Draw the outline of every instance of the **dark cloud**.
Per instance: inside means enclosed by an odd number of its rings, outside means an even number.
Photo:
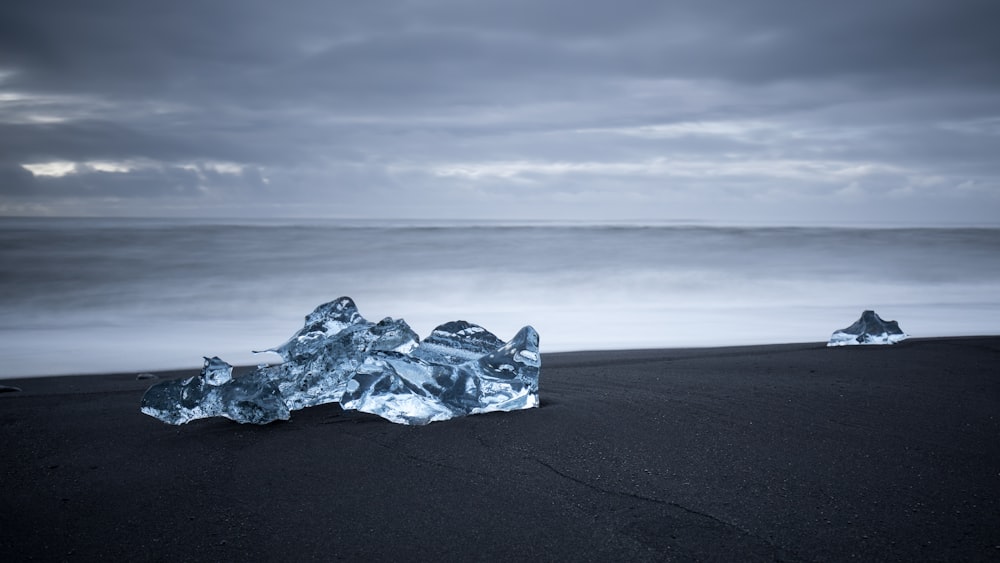
[[[931,214],[964,186],[985,212],[998,211],[996,150],[1000,147],[1000,73],[995,72],[1000,42],[993,28],[1000,6],[987,0],[812,3],[722,0],[589,2],[545,0],[334,3],[317,0],[280,5],[262,1],[164,2],[38,0],[3,3],[0,16],[0,197],[36,198],[39,204],[69,197],[174,199],[173,209],[254,201],[298,205],[319,214],[453,213],[488,216],[531,191],[539,215],[569,211],[581,217],[643,213],[669,218],[679,206],[725,219],[727,206],[784,194],[818,217],[855,194],[859,205],[888,193],[918,192],[904,208],[917,221],[923,206]],[[53,162],[72,163],[65,174],[34,175],[23,167]],[[116,172],[94,165],[117,162]]]
[[[0,163],[0,196],[8,196],[23,197],[32,195],[32,189],[35,183],[35,177],[30,171],[17,164],[6,164]]]
[[[12,196],[19,199],[65,197],[78,201],[106,198],[140,199],[144,198],[203,197],[210,192],[217,195],[228,191],[230,196],[245,196],[266,191],[266,183],[257,169],[222,172],[210,169],[185,168],[176,166],[160,167],[140,167],[127,171],[110,171],[79,164],[74,172],[59,176],[43,175],[37,177],[23,167],[6,165],[0,168],[0,195]]]
[[[901,1],[817,5],[783,2],[517,2],[474,2],[376,3],[375,7],[305,1],[282,9],[263,2],[165,3],[159,7],[128,2],[16,2],[6,7],[0,30],[0,45],[7,63],[23,74],[17,80],[30,87],[134,96],[140,94],[192,100],[240,91],[242,100],[283,92],[287,99],[311,98],[325,93],[353,97],[361,90],[377,98],[414,94],[413,87],[452,93],[454,85],[535,77],[687,77],[758,81],[820,77],[883,76],[890,82],[910,74],[927,83],[949,77],[971,82],[997,80],[993,67],[1000,43],[991,25],[1000,14],[997,4],[985,1],[927,2]]]

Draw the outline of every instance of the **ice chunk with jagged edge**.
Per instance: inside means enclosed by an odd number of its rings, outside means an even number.
[[[181,381],[166,382],[150,387],[143,399],[142,412],[174,425],[199,418],[222,416],[241,422],[265,423],[289,418],[288,411],[338,401],[345,408],[372,413],[397,423],[418,425],[465,415],[537,407],[540,364],[537,332],[526,326],[507,344],[482,327],[460,320],[439,325],[423,343],[403,319],[386,318],[375,324],[364,319],[349,296],[319,306],[306,317],[305,326],[283,345],[267,350],[279,354],[285,362],[274,366],[261,366],[249,374],[233,379],[231,366],[217,358],[207,359],[201,376]],[[255,389],[262,402],[259,413],[248,417],[246,398]],[[283,404],[278,408],[270,398],[278,396]]]
[[[510,342],[505,344],[481,327],[460,322],[440,326],[434,331],[441,339],[422,351],[423,343],[411,355],[383,354],[369,357],[350,381],[341,401],[343,408],[372,413],[401,424],[419,425],[460,416],[496,411],[509,411],[538,406],[538,377],[540,366],[537,332],[531,326],[523,327]],[[461,360],[466,352],[474,354],[478,348],[495,339],[500,345],[491,352]]]
[[[893,344],[907,338],[908,335],[903,332],[896,321],[886,321],[881,318],[872,310],[867,310],[862,313],[860,319],[847,328],[836,331],[832,334],[827,346],[861,345],[874,344]]]
[[[281,355],[285,362],[278,365],[260,368],[250,376],[270,380],[278,386],[290,410],[295,410],[340,400],[348,380],[369,355],[378,352],[408,353],[417,346],[420,337],[401,319],[386,318],[378,323],[372,323],[362,318],[351,298],[344,297],[320,306],[306,317],[305,326],[283,345],[271,350]]]
[[[291,416],[277,386],[268,380],[257,380],[250,378],[232,378],[232,366],[217,357],[205,358],[205,363],[200,375],[180,380],[166,381],[153,386],[143,396],[140,411],[170,424],[183,424],[196,419],[211,417],[224,417],[242,423],[264,424],[278,420],[286,420]]]

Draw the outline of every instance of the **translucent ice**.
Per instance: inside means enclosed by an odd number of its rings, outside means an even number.
[[[320,306],[306,317],[305,326],[284,344],[268,351],[278,353],[285,362],[275,366],[263,366],[248,374],[234,379],[231,366],[217,358],[207,359],[201,375],[180,381],[168,381],[151,387],[143,398],[141,411],[173,425],[200,418],[222,416],[241,422],[262,424],[289,417],[289,411],[325,403],[340,402],[343,408],[372,413],[397,423],[416,425],[472,414],[530,408],[538,405],[538,377],[539,373],[538,334],[530,325],[522,328],[508,344],[481,327],[461,320],[439,325],[423,343],[405,321],[387,318],[375,324],[363,318],[350,298],[344,297]]]
[[[422,344],[409,355],[387,353],[369,356],[350,380],[341,401],[342,407],[371,413],[401,424],[422,424],[454,417],[493,411],[508,411],[538,406],[537,385],[540,362],[538,354],[538,336],[532,327],[523,327],[507,345],[480,327],[459,321],[438,327],[433,334],[442,338],[437,342]],[[495,340],[500,346],[480,356],[476,355],[483,343]]]
[[[266,424],[275,420],[288,420],[290,414],[277,386],[269,380],[254,378],[232,378],[232,367],[217,357],[206,358],[201,374],[187,379],[166,381],[152,386],[143,397],[141,407],[142,412],[171,424],[182,424],[199,418],[224,417],[242,423]]]
[[[401,319],[386,318],[378,323],[372,323],[363,318],[351,298],[344,297],[320,306],[306,317],[305,326],[286,343],[269,351],[279,354],[285,362],[272,367],[259,368],[251,377],[270,380],[277,385],[289,409],[294,410],[326,403],[339,401],[350,379],[369,355],[387,352],[406,353],[417,347],[420,337]]]
[[[897,321],[886,321],[882,319],[872,310],[867,310],[862,313],[861,318],[850,326],[833,333],[827,346],[837,346],[867,344],[893,344],[904,339],[908,336],[899,328]]]

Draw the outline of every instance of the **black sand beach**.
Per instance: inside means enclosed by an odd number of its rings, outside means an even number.
[[[23,391],[0,394],[3,463],[0,472],[0,560],[14,561],[440,560],[717,560],[721,561],[1000,560],[1000,337],[913,339],[894,346],[827,348],[822,343],[730,348],[543,354],[540,408],[408,427],[330,405],[294,412],[291,421],[258,427],[211,419],[173,428],[138,412],[141,395],[152,382],[131,374],[3,380]]]

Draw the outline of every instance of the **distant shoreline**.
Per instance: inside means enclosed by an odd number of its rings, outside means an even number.
[[[658,356],[665,354],[673,354],[682,357],[689,357],[693,355],[712,355],[718,353],[724,354],[757,351],[806,348],[826,348],[826,341],[820,342],[796,342],[772,344],[743,344],[719,346],[703,346],[632,348],[558,351],[541,353],[543,369],[546,364],[546,360],[571,361],[575,359]],[[155,378],[146,380],[169,379],[196,375],[200,372],[201,366],[162,369],[100,371],[54,374],[0,376],[0,386],[9,382],[42,379],[110,378],[116,381],[124,381],[142,374],[153,374]],[[978,339],[1000,339],[1000,335],[962,335],[964,336],[911,337],[898,344],[885,346],[899,346],[915,342]],[[235,366],[236,376],[256,369],[255,365],[246,364]],[[880,347],[880,345],[865,345],[861,346],[843,346],[842,348],[865,348]]]
[[[547,361],[570,361],[586,359],[596,360],[623,357],[650,357],[668,354],[684,357],[761,351],[791,349],[827,348],[826,341],[821,342],[796,342],[773,344],[746,344],[719,346],[701,346],[610,349],[604,350],[576,350],[541,353],[543,369]],[[12,384],[8,382],[41,379],[109,378],[118,381],[124,381],[142,374],[153,374],[156,378],[147,380],[168,379],[197,375],[200,371],[200,366],[161,369],[101,371],[39,375],[0,377],[0,384]],[[991,339],[1000,339],[1000,335],[969,335],[965,336],[912,337],[894,345],[880,345],[846,346],[841,348],[871,348],[903,346],[914,342]],[[255,365],[237,365],[234,372],[237,376],[255,369]]]
[[[630,228],[809,229],[917,230],[924,229],[1000,229],[1000,223],[958,221],[933,223],[925,221],[845,221],[824,223],[815,221],[793,222],[759,221],[723,221],[700,219],[626,219],[614,220],[596,219],[592,220],[520,219],[414,218],[302,217],[278,217],[268,216],[228,217],[210,216],[206,217],[132,216],[109,217],[89,216],[48,216],[9,215],[0,217],[0,228],[5,223],[69,223],[98,225],[116,223],[132,227],[183,226],[280,227],[365,228],[453,228],[530,227],[574,228],[615,227]]]

